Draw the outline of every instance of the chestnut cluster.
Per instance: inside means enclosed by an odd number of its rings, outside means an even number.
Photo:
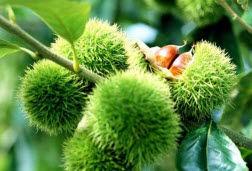
[[[72,137],[64,145],[64,166],[67,171],[92,170],[141,170],[146,166],[154,164],[174,149],[182,128],[210,120],[212,112],[217,108],[229,103],[229,95],[237,80],[235,68],[226,52],[215,45],[206,41],[196,42],[189,52],[180,53],[180,49],[185,46],[169,45],[150,48],[145,46],[148,53],[142,54],[144,50],[135,46],[116,25],[111,25],[107,22],[94,19],[87,22],[84,33],[76,43],[76,50],[80,63],[91,71],[104,77],[102,81],[95,84],[80,78],[69,71],[47,60],[39,61],[27,70],[20,87],[20,96],[24,106],[24,110],[31,125],[50,134],[67,134]],[[69,43],[62,38],[57,38],[50,49],[56,53],[73,60],[73,52]],[[149,67],[143,56],[150,62],[152,68],[169,71],[173,79],[160,78],[157,73],[150,72],[145,68]]]
[[[174,77],[179,77],[186,68],[192,61],[193,59],[193,53],[192,55],[193,46],[192,48],[189,52],[179,53],[180,48],[184,47],[184,44],[183,46],[173,45],[167,45],[160,48],[156,47],[154,47],[152,51],[153,53],[149,59],[150,62],[154,65],[158,67],[165,68],[169,70]]]

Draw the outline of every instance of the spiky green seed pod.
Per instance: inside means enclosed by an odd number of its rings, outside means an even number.
[[[47,60],[42,60],[35,64],[32,69],[27,70],[22,82],[20,89],[20,93],[21,99],[24,105],[24,109],[27,117],[32,125],[50,134],[71,133],[77,126],[82,116],[81,112],[83,108],[86,96],[84,92],[84,88],[83,85],[77,76],[74,75],[64,68]]]
[[[134,70],[123,73],[118,73],[114,76],[97,85],[97,86],[90,98],[90,102],[86,112],[89,123],[92,123],[92,135],[100,147],[102,147],[113,142],[115,148],[124,148],[126,152],[127,161],[134,161],[134,169],[140,169],[145,164],[149,164],[154,162],[168,152],[175,145],[179,130],[179,119],[177,114],[173,110],[173,103],[171,99],[168,85],[153,75]]]
[[[76,132],[74,136],[69,141],[65,143],[64,150],[64,157],[65,167],[66,171],[90,171],[97,170],[101,171],[104,170],[110,171],[108,170],[118,171],[131,170],[131,166],[126,163],[125,160],[125,153],[123,153],[123,150],[118,150],[116,151],[110,148],[102,149],[101,149],[93,142],[91,137],[90,137],[88,129],[87,130],[83,130],[80,132]]]
[[[105,76],[108,74],[114,73],[118,70],[126,70],[129,65],[134,66],[138,66],[143,64],[143,60],[142,55],[133,45],[126,37],[122,31],[120,31],[117,25],[111,25],[107,22],[94,19],[92,19],[87,22],[83,35],[75,42],[75,47],[77,52],[77,56],[81,64],[94,72],[103,76]],[[67,41],[62,38],[58,38],[55,43],[52,44],[52,50],[57,53],[64,56],[68,57],[69,59],[73,59],[73,52],[71,46]]]
[[[184,18],[189,21],[193,21],[199,26],[204,26],[218,21],[223,14],[223,11],[221,7],[217,4],[216,0],[177,0],[177,5],[181,12]]]
[[[176,81],[172,82],[172,86],[171,90],[172,96],[175,102],[177,111],[184,117],[193,119],[197,120],[201,120],[210,118],[212,113],[214,109],[217,109],[229,101],[229,95],[232,89],[235,85],[237,81],[237,77],[235,71],[235,66],[230,63],[230,59],[226,52],[217,47],[213,44],[206,41],[203,41],[196,44],[192,63],[188,66],[182,74],[181,79]]]

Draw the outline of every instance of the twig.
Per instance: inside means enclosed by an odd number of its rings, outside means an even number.
[[[226,134],[236,145],[240,147],[244,147],[248,149],[252,149],[252,140],[239,133],[236,132],[222,126],[223,127],[220,127],[221,130],[226,133]]]
[[[50,49],[35,39],[30,35],[18,26],[10,22],[2,16],[0,14],[0,27],[1,27],[7,31],[17,36],[23,40],[37,51],[42,57],[50,60],[73,72],[74,72],[73,63],[73,62],[64,57],[58,55],[50,51]],[[102,77],[83,67],[82,66],[77,74],[81,77],[86,79],[90,81],[95,83],[98,82],[103,79]]]
[[[218,0],[219,4],[225,9],[228,14],[232,16],[234,20],[235,20],[245,29],[251,34],[252,34],[252,26],[249,25],[237,14],[236,13],[230,6],[226,1],[227,0]]]

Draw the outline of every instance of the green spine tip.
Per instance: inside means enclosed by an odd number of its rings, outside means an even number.
[[[68,171],[78,171],[82,170],[84,171],[103,170],[124,171],[131,170],[131,166],[125,162],[125,153],[120,149],[121,150],[116,150],[112,148],[108,148],[102,149],[97,146],[92,140],[92,139],[89,134],[89,129],[87,129],[80,131],[76,132],[72,138],[68,141],[65,143],[64,150],[64,162],[65,170]]]
[[[35,64],[32,69],[27,70],[25,75],[22,81],[20,89],[20,93],[21,99],[24,105],[24,109],[27,117],[31,124],[32,125],[50,134],[71,133],[74,131],[82,117],[82,111],[85,104],[86,95],[84,92],[85,85],[78,77],[74,75],[69,71],[62,67],[47,60],[42,60]]]
[[[89,105],[87,107],[87,115],[88,121],[92,126],[91,134],[94,140],[101,148],[112,142],[116,148],[123,148],[126,152],[126,161],[134,161],[134,168],[139,169],[146,164],[151,164],[168,153],[171,148],[175,146],[179,130],[179,120],[178,115],[174,113],[172,100],[170,98],[170,94],[168,85],[154,75],[135,70],[131,70],[126,72],[117,74],[98,84],[91,97]]]
[[[193,61],[186,69],[182,74],[181,79],[171,82],[172,87],[171,90],[172,96],[175,103],[176,108],[177,112],[182,115],[182,120],[186,120],[188,118],[193,118],[197,121],[211,118],[211,114],[213,110],[218,108],[225,104],[229,104],[229,96],[232,89],[237,83],[237,77],[235,71],[235,67],[230,61],[230,59],[226,52],[213,44],[206,41],[201,41],[203,42],[199,42],[195,45]]]
[[[202,27],[216,22],[220,19],[223,14],[223,11],[221,7],[216,2],[216,0],[176,0],[176,5],[177,3],[178,8],[181,12],[183,17],[188,21],[192,21],[196,23],[198,26]]]

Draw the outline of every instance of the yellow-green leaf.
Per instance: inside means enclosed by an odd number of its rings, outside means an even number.
[[[0,40],[0,58],[4,57],[6,56],[17,52],[20,51],[19,47],[6,41],[2,40]]]
[[[72,43],[81,36],[84,30],[85,24],[88,18],[90,10],[90,5],[85,2],[80,2],[65,0],[0,0],[1,5],[24,6],[29,8],[42,18],[43,21],[53,30],[58,34],[67,40]]]

